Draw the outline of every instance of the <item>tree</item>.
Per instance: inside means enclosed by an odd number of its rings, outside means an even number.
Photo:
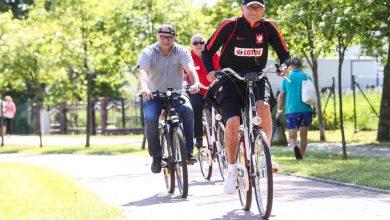
[[[360,22],[364,23],[362,34],[363,36],[359,39],[359,43],[363,46],[366,54],[376,57],[379,61],[385,65],[384,72],[384,77],[382,95],[378,128],[377,141],[390,141],[390,45],[390,31],[389,27],[390,19],[390,3],[385,0],[376,0],[374,1],[366,1],[365,6],[360,12],[362,18]]]
[[[342,140],[343,158],[347,160],[346,145],[344,127],[342,96],[342,84],[341,80],[342,71],[342,67],[344,60],[346,49],[356,41],[362,29],[362,25],[360,22],[361,18],[361,14],[358,13],[362,7],[366,7],[361,1],[343,0],[332,0],[325,3],[326,8],[327,10],[323,13],[322,20],[320,24],[320,32],[325,38],[335,42],[339,60],[338,67],[338,87],[339,105],[340,125]]]
[[[47,59],[54,49],[50,46],[55,37],[48,27],[49,23],[42,23],[39,17],[32,20],[11,20],[3,17],[6,21],[7,25],[6,27],[7,33],[3,35],[0,40],[0,44],[3,60],[0,68],[2,73],[2,85],[4,89],[10,89],[22,91],[31,91],[34,105],[34,113],[35,128],[40,137],[40,147],[43,147],[40,120],[40,109],[45,99],[43,88],[44,85],[49,85],[56,78],[61,78],[60,72],[57,72],[57,65],[55,57],[51,59]],[[38,14],[38,10],[34,13]]]
[[[292,56],[296,56],[299,55],[304,57],[312,70],[314,82],[316,90],[316,94],[318,102],[317,106],[318,112],[318,121],[320,132],[320,138],[322,141],[326,141],[325,132],[324,120],[323,117],[319,85],[318,66],[318,58],[321,56],[326,54],[331,48],[331,44],[323,42],[326,42],[323,35],[318,33],[319,24],[322,20],[321,15],[323,14],[318,12],[324,9],[324,2],[313,0],[307,0],[303,1],[291,1],[291,3],[285,4],[281,4],[277,13],[276,17],[279,18],[278,23],[282,26],[281,31],[286,41]]]
[[[12,12],[14,18],[17,19],[24,19],[28,17],[29,8],[33,3],[34,5],[34,0],[4,0],[0,2],[0,12],[3,12],[8,11],[9,8]]]

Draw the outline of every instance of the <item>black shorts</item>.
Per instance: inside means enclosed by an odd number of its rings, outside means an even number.
[[[241,116],[241,109],[249,106],[248,99],[248,93],[247,84],[244,82],[235,80],[233,81],[229,80],[224,84],[222,88],[218,94],[217,99],[221,109],[223,118],[225,122],[230,118],[234,116]],[[272,93],[271,86],[266,76],[259,81],[257,81],[253,89],[255,96],[255,101],[262,100],[269,104],[273,107],[275,105],[276,101]]]

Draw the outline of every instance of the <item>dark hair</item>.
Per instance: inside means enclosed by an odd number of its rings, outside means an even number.
[[[293,57],[291,60],[290,64],[300,66],[302,66],[302,61],[297,57]]]

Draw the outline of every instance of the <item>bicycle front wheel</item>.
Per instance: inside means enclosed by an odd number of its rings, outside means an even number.
[[[201,171],[202,174],[205,179],[209,180],[212,174],[212,151],[210,148],[210,144],[211,140],[209,140],[209,133],[207,130],[207,126],[204,125],[203,127],[204,135],[206,138],[207,143],[207,147],[205,148],[202,147],[198,149],[198,159]],[[208,123],[207,122],[207,121],[203,121],[203,123]]]
[[[182,198],[186,198],[188,194],[188,173],[186,160],[187,158],[187,152],[185,143],[182,129],[180,127],[176,127],[173,131],[172,136],[172,144],[174,154],[175,166],[175,170],[178,188]]]
[[[218,126],[216,136],[216,140],[215,145],[216,143],[216,149],[218,164],[220,173],[223,180],[225,180],[227,172],[228,167],[228,163],[227,158],[225,144],[224,139],[224,135],[225,129],[223,124],[222,124]]]
[[[255,174],[253,178],[253,185],[254,187],[256,200],[260,215],[262,218],[266,219],[270,216],[272,208],[273,198],[273,176],[271,160],[270,150],[268,142],[265,135],[264,131],[258,131],[256,135],[257,139],[255,147],[256,159],[252,163]]]
[[[248,211],[250,210],[252,201],[252,190],[251,183],[249,180],[248,168],[245,157],[245,145],[244,138],[243,134],[240,134],[238,150],[237,159],[238,176],[237,178],[238,192],[241,205],[243,210]]]
[[[162,147],[162,158],[163,162],[162,169],[166,186],[168,193],[173,193],[175,189],[175,175],[173,163],[172,164],[173,159],[172,152],[171,148],[168,143],[167,138],[166,131],[162,130],[160,135],[160,139]]]

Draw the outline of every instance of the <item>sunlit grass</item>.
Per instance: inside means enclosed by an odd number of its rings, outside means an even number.
[[[0,148],[0,154],[5,153],[11,153],[34,154],[72,154],[107,155],[120,155],[124,154],[143,155],[147,155],[147,149],[142,150],[140,145],[126,145],[92,145],[87,148],[83,145],[84,146],[45,146],[41,148],[35,145],[8,145],[4,147]]]
[[[288,150],[288,151],[276,148],[272,148],[272,153],[273,159],[279,163],[282,172],[294,173],[306,176],[311,176],[342,182],[390,190],[390,158],[375,158],[365,157],[349,156],[347,160],[343,160],[341,154],[322,152],[307,151],[305,154],[304,160],[296,160],[292,150]]]
[[[363,145],[366,144],[375,145],[386,146],[390,146],[390,142],[379,142],[376,140],[377,136],[377,132],[376,130],[368,131],[359,131],[355,133],[353,127],[347,127],[345,130],[345,135],[346,143],[349,144]],[[325,135],[327,140],[323,143],[341,143],[341,130],[326,130]],[[309,131],[308,135],[309,143],[317,142],[321,142],[320,139],[320,132],[316,130],[314,131]],[[286,137],[288,137],[288,133],[286,130]]]
[[[0,219],[4,220],[25,219],[54,219],[58,220],[79,219],[123,219],[120,209],[112,207],[100,200],[97,196],[78,185],[71,179],[55,171],[45,168],[30,165],[26,165],[11,163],[0,163]]]

